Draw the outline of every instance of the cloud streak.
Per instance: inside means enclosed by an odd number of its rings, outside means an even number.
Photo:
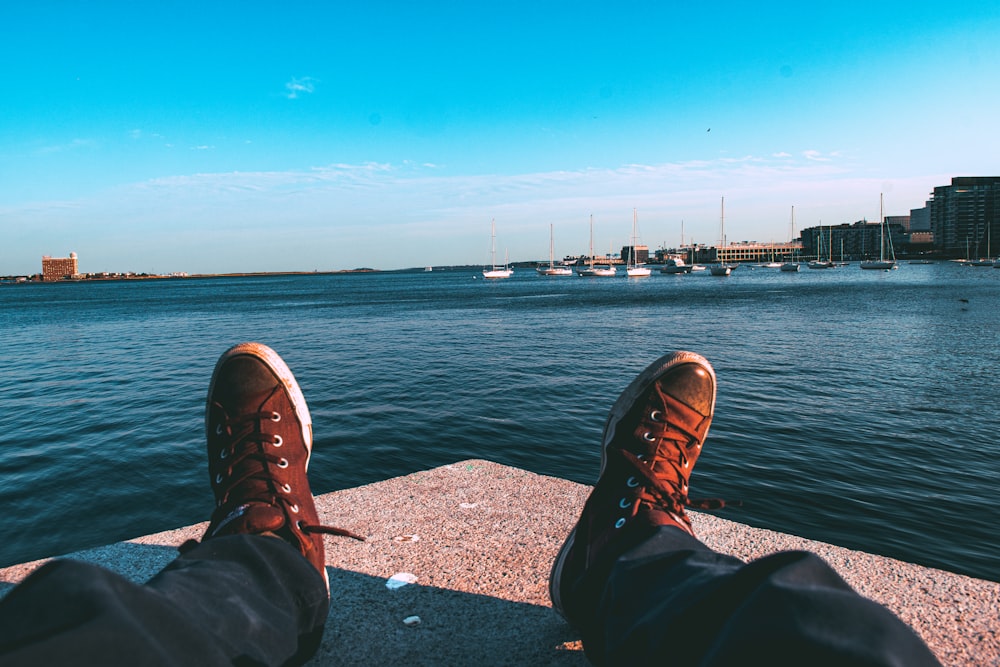
[[[297,78],[293,77],[290,81],[285,84],[285,97],[288,99],[297,99],[304,94],[310,94],[314,92],[315,88],[315,80],[310,77]]]
[[[556,226],[557,252],[577,254],[586,250],[588,215],[595,215],[596,246],[620,248],[628,236],[632,209],[637,207],[644,241],[653,247],[678,244],[681,220],[685,221],[685,240],[712,243],[717,237],[719,198],[726,196],[727,230],[732,239],[786,240],[790,207],[796,205],[797,228],[877,217],[879,191],[892,192],[886,212],[904,215],[923,204],[931,187],[948,182],[942,174],[892,182],[890,191],[883,180],[855,172],[831,152],[818,161],[812,153],[799,157],[747,157],[503,175],[450,175],[445,168],[406,163],[333,164],[288,171],[206,173],[160,178],[109,190],[90,198],[47,205],[37,203],[0,211],[0,219],[8,217],[64,239],[82,255],[103,253],[112,247],[156,248],[160,270],[199,272],[352,268],[361,265],[383,268],[480,262],[491,217],[497,220],[499,244],[510,250],[511,260],[537,259],[546,253],[548,224]],[[193,242],[224,245],[233,251],[221,256],[195,252]],[[118,270],[134,260],[132,254],[93,269]],[[265,243],[249,243],[249,239],[267,238]]]

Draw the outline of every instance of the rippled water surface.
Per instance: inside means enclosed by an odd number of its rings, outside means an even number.
[[[543,278],[523,269],[508,280],[488,284],[469,272],[286,276],[0,287],[1,386],[6,405],[0,413],[0,566],[206,520],[212,503],[203,459],[202,410],[208,381],[217,356],[235,341],[258,340],[275,347],[294,371],[310,404],[317,440],[310,474],[316,494],[474,457],[592,484],[600,463],[599,436],[607,410],[632,377],[661,353],[685,347],[710,358],[719,374],[718,413],[693,479],[692,494],[742,499],[745,506],[722,511],[726,518],[1000,581],[1000,505],[994,500],[1000,477],[996,384],[1000,371],[1000,269],[905,264],[892,273],[860,271],[857,266],[792,274],[742,267],[729,277],[657,275],[644,280]]]

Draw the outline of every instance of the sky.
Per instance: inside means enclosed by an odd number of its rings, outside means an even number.
[[[908,2],[764,3],[592,2],[271,2],[37,2],[4,3],[0,17],[0,275],[37,273],[41,256],[78,253],[80,270],[160,273],[382,269],[488,262],[491,219],[496,221],[496,248],[514,261],[547,260],[551,225],[557,256],[585,254],[593,215],[595,252],[618,251],[629,240],[634,209],[641,241],[653,248],[718,242],[724,197],[727,240],[786,241],[802,227],[877,219],[882,194],[887,215],[906,215],[954,176],[1000,176],[1000,4]]]

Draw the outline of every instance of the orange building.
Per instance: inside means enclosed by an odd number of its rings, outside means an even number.
[[[76,253],[74,252],[67,258],[56,258],[48,256],[42,256],[42,277],[43,281],[55,281],[74,278],[78,275],[78,262]]]

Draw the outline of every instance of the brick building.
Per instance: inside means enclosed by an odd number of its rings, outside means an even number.
[[[48,282],[75,278],[78,274],[78,262],[76,253],[72,252],[68,258],[62,258],[46,256],[42,256],[42,280]]]

